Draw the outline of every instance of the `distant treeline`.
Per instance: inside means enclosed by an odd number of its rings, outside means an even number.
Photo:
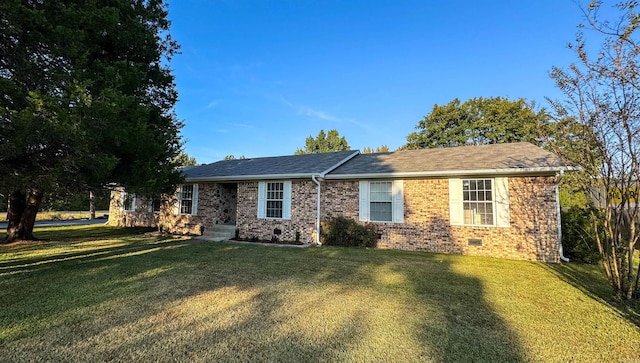
[[[46,211],[50,210],[57,211],[89,211],[89,203],[90,195],[88,191],[84,192],[71,194],[48,194],[44,196],[40,209],[42,211]],[[94,192],[95,206],[96,210],[109,210],[109,202],[110,190],[99,190]],[[0,195],[0,212],[6,212],[8,204],[7,195]]]

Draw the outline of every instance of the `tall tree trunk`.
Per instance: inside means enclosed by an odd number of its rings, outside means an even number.
[[[24,192],[20,190],[16,190],[10,194],[9,198],[8,219],[7,234],[1,243],[9,243],[19,239],[28,240],[34,240],[33,231],[36,215],[43,198],[43,193],[37,189],[30,189],[28,199]]]
[[[35,240],[35,237],[33,235],[33,230],[35,223],[36,216],[43,198],[43,192],[37,189],[31,189],[28,196],[27,200],[27,204],[22,216],[21,221],[23,228],[23,234],[22,238],[25,240]]]
[[[13,241],[22,237],[21,233],[22,229],[20,222],[23,213],[26,207],[25,199],[26,199],[25,193],[21,190],[15,190],[9,194],[9,200],[7,216],[8,220],[7,233],[5,237],[2,241],[4,243],[8,243]]]

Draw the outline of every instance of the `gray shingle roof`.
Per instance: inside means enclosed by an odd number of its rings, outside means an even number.
[[[409,174],[413,173],[427,175],[476,174],[489,171],[507,173],[512,172],[551,173],[555,171],[569,169],[556,155],[534,145],[530,143],[517,143],[431,149],[410,150],[385,153],[361,154],[334,170],[327,178],[338,178],[350,175],[364,175],[371,177],[375,174]]]
[[[405,176],[438,176],[474,174],[504,173],[551,174],[560,170],[571,170],[556,155],[529,143],[514,143],[489,145],[403,151],[357,155],[326,175],[326,179],[387,177],[392,175]],[[356,152],[352,150],[332,153],[281,156],[221,161],[204,165],[182,168],[183,173],[189,181],[232,181],[256,179],[282,179],[307,178],[321,173],[347,159]]]
[[[357,152],[353,150],[329,153],[297,155],[228,160],[182,169],[187,180],[240,180],[264,178],[310,178],[312,174],[320,174]]]

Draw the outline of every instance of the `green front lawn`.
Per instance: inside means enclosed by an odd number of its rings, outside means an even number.
[[[36,235],[49,240],[37,243],[0,246],[0,361],[297,361],[615,361],[640,359],[640,319],[637,309],[625,308],[608,300],[608,287],[596,268],[582,264],[556,265],[496,259],[395,251],[333,248],[292,248],[204,242],[155,236],[136,230],[97,226],[38,229]]]

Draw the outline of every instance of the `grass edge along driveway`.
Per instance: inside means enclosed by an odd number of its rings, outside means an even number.
[[[557,265],[489,258],[383,250],[328,248],[294,249],[197,241],[145,234],[139,230],[94,226],[40,229],[35,232],[47,241],[0,247],[0,360],[16,361],[392,361],[614,361],[640,359],[640,322],[637,311],[607,300],[608,287],[596,267],[577,264]]]

